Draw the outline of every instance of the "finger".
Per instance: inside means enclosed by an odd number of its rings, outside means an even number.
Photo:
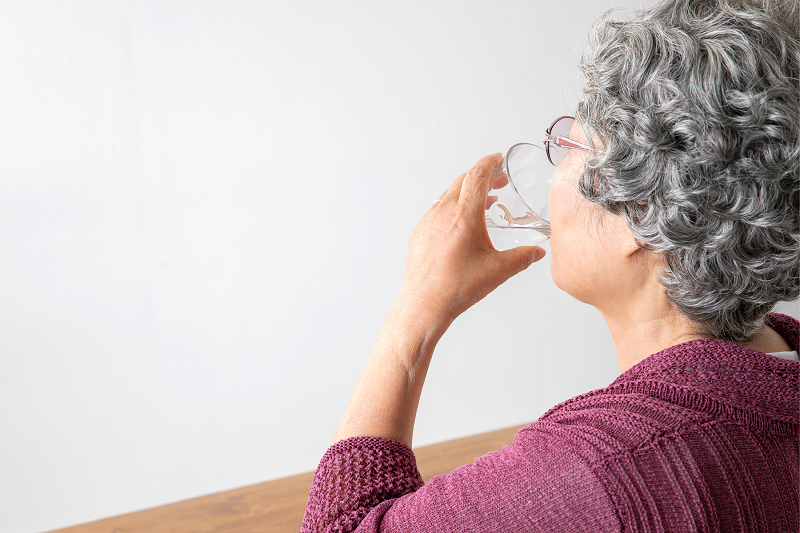
[[[463,181],[467,174],[465,173],[457,177],[445,193],[441,196],[442,202],[456,202],[458,201]]]
[[[485,210],[486,210],[490,209],[492,205],[498,201],[498,196],[494,195],[489,195],[491,196],[487,196],[487,198],[485,206]]]
[[[490,190],[500,189],[508,185],[509,181],[507,176],[505,172],[498,172],[491,180],[490,186]]]
[[[449,191],[445,191],[432,203],[431,207],[435,207],[440,204],[447,193]]]
[[[488,192],[490,179],[496,168],[502,160],[502,154],[493,154],[482,158],[469,170],[463,180],[458,202],[472,210],[482,210],[485,203],[485,198]]]
[[[522,246],[499,252],[495,257],[501,267],[496,270],[498,274],[507,279],[521,272],[526,269],[532,264],[540,260],[546,255],[546,251],[542,248],[538,246]]]

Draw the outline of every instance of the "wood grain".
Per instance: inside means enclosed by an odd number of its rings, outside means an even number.
[[[240,488],[62,529],[51,533],[263,533],[295,533],[299,532],[313,477],[313,471],[298,475]],[[414,449],[419,469],[426,483],[434,476],[448,473],[458,466],[471,463],[478,457],[512,443],[514,435],[524,424],[474,436],[444,442]]]

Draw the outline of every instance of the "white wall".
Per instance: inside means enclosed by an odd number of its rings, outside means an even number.
[[[433,200],[480,157],[522,141],[537,141],[550,120],[573,110],[577,101],[577,58],[593,17],[607,4],[601,2],[375,1],[7,1],[0,4],[0,403],[0,532],[34,533],[312,470],[329,444],[385,315],[402,282],[408,237]],[[563,399],[609,384],[619,373],[610,337],[598,313],[554,288],[547,259],[506,284],[456,321],[437,349],[419,410],[415,446],[533,421]]]

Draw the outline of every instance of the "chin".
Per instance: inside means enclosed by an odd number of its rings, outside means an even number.
[[[570,283],[569,276],[565,276],[559,269],[554,255],[551,261],[551,275],[554,282],[557,287],[579,301],[591,305],[592,298],[591,294],[587,294],[584,287],[580,284]]]

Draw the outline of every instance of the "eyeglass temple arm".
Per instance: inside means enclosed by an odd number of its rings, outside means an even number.
[[[544,141],[545,143],[550,142],[559,146],[569,148],[576,148],[601,154],[605,153],[604,151],[595,149],[591,147],[570,139],[566,137],[560,136],[553,136],[547,133]]]

